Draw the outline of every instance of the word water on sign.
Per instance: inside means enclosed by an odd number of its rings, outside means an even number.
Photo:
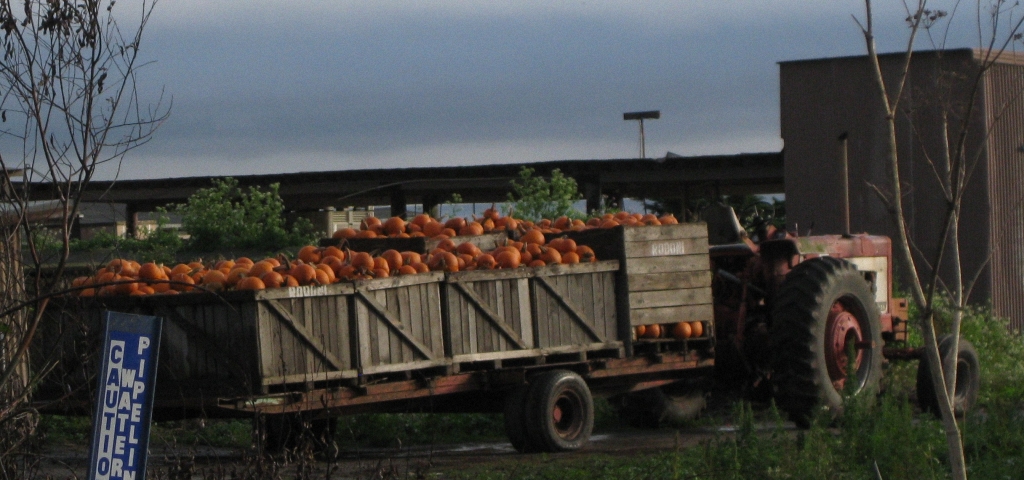
[[[161,318],[107,312],[107,326],[96,406],[89,478],[99,480],[144,480],[152,405],[160,338]]]

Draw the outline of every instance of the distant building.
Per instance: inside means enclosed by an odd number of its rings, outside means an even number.
[[[813,233],[841,233],[839,135],[848,134],[851,230],[892,235],[895,229],[890,214],[870,185],[889,185],[883,151],[887,141],[884,126],[884,116],[867,56],[781,62],[780,67],[780,109],[784,156],[787,220],[791,229],[795,224],[804,235],[813,227]],[[1024,328],[1024,101],[1018,98],[1024,93],[1024,56],[1005,54],[1000,63],[984,75],[969,121],[968,152],[979,154],[964,200],[961,227],[961,250],[965,275],[969,276],[982,269],[971,298],[974,302],[990,298],[997,314],[1010,318],[1014,328]],[[963,103],[970,96],[968,90],[979,71],[979,51],[965,50],[915,52],[897,123],[898,151],[903,165],[901,174],[909,231],[918,251],[917,262],[934,259],[946,204],[928,156],[936,156],[942,143],[938,99],[951,98]],[[882,69],[893,89],[903,55],[881,55]],[[941,272],[949,275],[947,262]]]

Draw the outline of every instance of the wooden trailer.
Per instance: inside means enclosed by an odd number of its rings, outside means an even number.
[[[714,363],[714,333],[706,227],[702,223],[652,227],[621,227],[568,234],[595,250],[600,261],[585,264],[449,273],[438,272],[318,286],[164,296],[108,297],[67,301],[76,318],[63,318],[41,335],[35,350],[59,356],[58,368],[75,371],[71,383],[41,385],[40,398],[57,399],[76,389],[89,391],[89,350],[101,332],[101,311],[109,310],[160,316],[165,318],[154,417],[311,414],[323,417],[362,411],[505,411],[512,443],[522,450],[570,450],[585,444],[593,424],[593,395],[621,395],[708,374]],[[661,324],[667,328],[679,321],[702,321],[704,334],[695,338],[635,338],[635,326]],[[53,364],[48,354],[33,355],[38,368]]]

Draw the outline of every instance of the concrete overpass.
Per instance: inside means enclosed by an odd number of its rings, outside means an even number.
[[[300,212],[316,211],[330,207],[340,209],[350,206],[390,205],[392,214],[405,214],[408,205],[421,204],[427,210],[450,199],[452,193],[458,193],[465,203],[506,202],[512,179],[517,178],[521,167],[526,166],[545,176],[555,169],[576,180],[587,202],[587,210],[600,208],[602,197],[621,203],[622,198],[657,199],[668,202],[678,210],[685,210],[690,199],[712,195],[755,194],[783,194],[783,157],[781,152],[747,154],[649,159],[574,160],[491,165],[386,169],[372,169],[235,176],[242,188],[280,183],[280,194],[288,210]],[[134,231],[136,215],[172,203],[182,203],[198,189],[210,187],[215,176],[164,179],[92,181],[85,191],[81,201],[126,204],[128,231]],[[42,184],[36,198],[45,198],[47,189]]]

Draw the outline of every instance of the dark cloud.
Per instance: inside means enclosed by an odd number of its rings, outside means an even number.
[[[673,26],[670,21],[645,26],[609,16],[417,15],[372,18],[361,23],[302,22],[226,22],[212,29],[209,21],[200,26],[158,25],[148,33],[146,50],[158,61],[147,71],[145,80],[165,87],[174,98],[174,111],[156,138],[126,161],[125,176],[160,176],[151,159],[174,159],[175,165],[216,165],[239,174],[267,171],[313,170],[326,164],[354,169],[362,157],[384,166],[409,164],[409,153],[419,149],[450,161],[472,162],[476,152],[508,151],[509,161],[552,159],[534,157],[579,151],[579,158],[617,158],[635,154],[635,126],[621,121],[622,111],[662,109],[662,119],[648,124],[648,152],[659,155],[670,149],[678,154],[737,153],[729,148],[778,149],[778,60],[859,54],[865,48],[849,14],[825,17],[811,12],[807,15],[752,16]]]

